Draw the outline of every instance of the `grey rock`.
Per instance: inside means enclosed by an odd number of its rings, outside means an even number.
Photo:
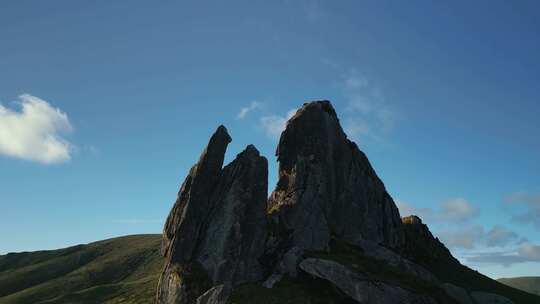
[[[265,280],[262,285],[263,287],[271,289],[269,288],[271,288],[278,282],[282,279],[283,275],[281,274],[273,274]]]
[[[162,252],[165,257],[165,267],[160,278],[157,294],[157,303],[191,303],[209,287],[224,284],[227,288],[249,281],[256,281],[263,278],[263,270],[257,259],[264,253],[265,240],[267,233],[266,207],[267,191],[267,162],[251,144],[229,164],[222,168],[226,148],[231,139],[224,126],[220,126],[211,138],[198,163],[192,167],[181,188],[176,201],[167,219],[163,233]],[[197,278],[198,282],[191,282],[191,277]]]
[[[352,243],[361,248],[366,256],[377,260],[384,261],[388,265],[394,268],[396,272],[400,272],[406,274],[420,278],[422,280],[435,284],[440,284],[439,280],[430,272],[423,267],[388,249],[373,242],[368,240],[359,239]]]
[[[224,304],[227,302],[228,298],[228,293],[225,288],[224,285],[218,285],[213,287],[197,298],[196,303],[197,304]]]
[[[224,167],[220,180],[211,199],[216,202],[209,218],[206,232],[202,238],[197,253],[197,259],[209,273],[213,283],[221,283],[230,282],[235,285],[247,282],[257,281],[263,278],[263,270],[258,258],[264,253],[264,249],[267,231],[266,210],[265,204],[267,197],[267,162],[265,158],[260,156],[255,147],[250,145],[231,163]]]
[[[393,304],[397,303],[404,304],[437,304],[433,298],[423,295],[414,294],[400,287],[381,282],[371,280],[366,276],[356,272],[352,271],[346,267],[336,262],[322,259],[308,258],[300,263],[299,267],[307,273],[315,277],[326,280],[359,303],[366,304]]]
[[[505,297],[498,295],[490,293],[477,291],[475,292],[471,292],[471,297],[475,300],[477,304],[513,304],[513,302]]]
[[[298,247],[293,247],[285,253],[279,263],[279,267],[278,271],[283,274],[285,274],[291,277],[297,277],[297,268],[299,264],[303,258],[304,250]]]
[[[447,295],[461,304],[475,304],[466,290],[462,288],[452,284],[448,283],[445,283],[441,285],[445,291]]]
[[[394,248],[403,242],[399,212],[381,180],[377,176],[364,153],[359,150],[355,143],[348,140],[340,125],[338,118],[329,101],[318,101],[305,104],[287,123],[286,128],[281,135],[276,154],[279,162],[279,181],[268,202],[269,211],[284,231],[290,231],[293,244],[302,248],[312,250],[324,250],[328,248],[328,243],[331,236],[351,241],[361,238],[370,240]]]

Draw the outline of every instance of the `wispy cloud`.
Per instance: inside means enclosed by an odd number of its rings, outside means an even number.
[[[501,225],[495,225],[492,229],[487,232],[485,236],[487,246],[490,247],[501,246],[505,246],[511,243],[511,242],[518,241],[519,237],[515,232],[509,230]]]
[[[467,226],[456,230],[449,230],[438,233],[438,237],[442,239],[443,243],[447,246],[451,248],[455,248],[472,249],[476,247],[483,238],[485,233],[483,228],[480,226]]]
[[[532,262],[540,262],[540,246],[529,243],[520,245],[517,249],[513,250],[493,252],[488,252],[472,253],[465,257],[468,262],[479,264],[491,264],[502,265],[507,267],[517,263]]]
[[[429,208],[420,208],[406,202],[396,199],[395,202],[399,210],[401,216],[405,216],[414,215],[419,216],[422,220],[426,221],[430,221],[434,217],[434,213],[433,209]]]
[[[241,108],[236,118],[241,120],[242,119],[243,119],[251,112],[262,107],[262,103],[257,101],[252,101],[248,106],[244,107]]]
[[[522,206],[525,210],[521,212],[517,211],[518,212],[512,216],[513,220],[520,223],[530,224],[534,224],[540,230],[540,194],[532,194],[525,192],[516,192],[504,198],[504,204],[507,206]]]
[[[27,94],[19,96],[20,111],[7,108],[0,104],[0,154],[12,157],[38,162],[44,164],[60,163],[70,160],[73,147],[74,146],[61,136],[61,135],[72,131],[72,127],[66,113],[57,108],[52,107],[48,102],[37,97]]]
[[[398,200],[396,202],[402,216],[413,215],[417,215],[429,222],[437,223],[438,222],[444,222],[461,223],[469,221],[479,215],[479,210],[474,205],[464,198],[452,198],[442,203],[436,208],[419,208],[405,202]]]
[[[367,78],[355,69],[353,69],[343,77],[343,93],[347,101],[346,109],[347,119],[347,123],[345,126],[345,130],[348,135],[355,140],[359,141],[363,138],[368,137],[374,139],[380,139],[394,128],[399,119],[399,115],[390,105],[387,101],[381,89]]]
[[[443,241],[445,245],[451,248],[473,249],[479,247],[487,248],[500,247],[504,247],[510,245],[514,245],[522,243],[522,239],[514,232],[501,225],[496,225],[486,231],[481,225],[467,225],[463,226],[458,226],[454,229],[441,231],[438,235]]]
[[[455,198],[447,201],[442,204],[440,215],[441,219],[449,221],[458,222],[462,222],[467,221],[473,218],[479,214],[479,212],[477,208],[464,198]]]
[[[297,109],[291,109],[284,115],[272,115],[264,116],[260,118],[260,122],[267,135],[268,136],[273,139],[277,139],[285,128],[287,120],[292,117],[296,113]]]

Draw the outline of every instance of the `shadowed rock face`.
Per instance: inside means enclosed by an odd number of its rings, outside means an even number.
[[[281,228],[290,232],[292,241],[295,245],[305,249],[318,250],[327,249],[329,240],[332,236],[352,242],[362,239],[367,239],[394,249],[403,242],[400,217],[398,210],[383,184],[374,171],[364,153],[359,150],[355,143],[348,140],[340,125],[334,109],[328,101],[306,103],[287,123],[286,129],[281,135],[276,154],[279,162],[279,181],[269,200],[268,207]]]
[[[267,162],[251,144],[228,165],[222,168],[226,148],[231,139],[224,126],[220,126],[212,136],[198,163],[192,167],[181,188],[176,202],[167,219],[163,233],[162,252],[166,259],[166,264],[161,276],[157,294],[157,303],[191,303],[212,286],[223,284],[225,289],[246,281],[254,281],[262,279],[262,268],[257,259],[263,254],[266,232]]]
[[[276,154],[279,162],[279,182],[267,201],[267,162],[251,144],[230,163],[223,168],[224,155],[231,138],[223,126],[218,127],[198,161],[191,169],[182,185],[164,228],[162,247],[165,263],[158,286],[156,304],[224,304],[235,291],[259,284],[271,289],[283,288],[280,280],[294,278],[301,281],[308,275],[325,281],[358,303],[466,303],[473,298],[478,302],[497,301],[504,304],[507,299],[483,292],[468,292],[501,289],[490,280],[461,265],[441,242],[434,237],[418,217],[412,216],[401,219],[397,208],[363,152],[347,138],[340,125],[334,109],[328,101],[306,103],[288,122],[281,136]],[[339,263],[331,259],[351,260],[355,263]],[[373,265],[385,265],[384,269],[373,270]],[[247,303],[258,302],[250,297]],[[321,254],[325,259],[312,257]],[[330,246],[331,239],[335,246]]]

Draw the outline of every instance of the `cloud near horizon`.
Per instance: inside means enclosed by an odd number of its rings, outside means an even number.
[[[512,218],[515,222],[528,224],[532,224],[538,229],[540,229],[540,194],[532,194],[525,192],[516,192],[508,196],[503,199],[503,203],[505,206],[516,205],[524,207],[526,211],[520,211],[522,212],[513,215]]]
[[[464,258],[469,262],[479,264],[491,264],[502,265],[508,267],[513,264],[529,262],[540,262],[540,246],[528,243],[524,243],[515,250],[508,251],[490,252],[484,252],[472,254]]]
[[[438,235],[443,241],[445,245],[451,248],[472,249],[476,248],[479,246],[487,248],[502,247],[512,244],[518,244],[523,240],[514,232],[501,225],[496,225],[487,231],[481,225],[465,225],[467,226],[459,227],[456,229],[441,231]]]
[[[70,160],[73,149],[73,145],[60,135],[71,132],[73,128],[66,113],[57,108],[52,107],[47,101],[28,94],[19,95],[21,110],[19,111],[7,108],[0,104],[0,154],[29,161],[34,161],[43,164],[52,164],[65,162]]]
[[[396,204],[400,212],[401,216],[416,215],[428,222],[447,222],[460,223],[467,222],[479,215],[479,210],[474,205],[464,198],[452,198],[442,203],[436,208],[418,208],[408,203],[396,199]]]

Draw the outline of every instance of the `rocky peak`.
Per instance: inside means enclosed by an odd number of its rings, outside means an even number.
[[[415,215],[409,215],[411,216],[402,217],[402,220],[403,224],[416,225],[418,225],[423,224],[421,218]]]
[[[453,257],[450,252],[442,242],[431,233],[427,225],[422,222],[421,218],[414,215],[402,217],[403,229],[405,236],[405,240],[400,249],[401,253],[415,262],[420,264],[428,268],[432,268],[433,264],[449,263],[461,266],[458,260]]]
[[[304,104],[288,122],[281,136],[276,154],[279,162],[279,181],[268,202],[268,208],[284,231],[290,231],[293,244],[302,248],[315,250],[326,249],[332,236],[352,242],[362,239],[366,239],[392,247],[396,247],[402,242],[401,223],[398,210],[383,184],[374,171],[364,153],[360,151],[356,145],[348,139],[341,127],[335,111],[329,101],[317,101]]]
[[[225,127],[220,126],[211,137],[198,162],[191,169],[181,187],[176,201],[167,219],[163,233],[162,250],[166,260],[164,269],[160,278],[157,295],[157,303],[192,303],[212,286],[222,285],[224,292],[236,285],[246,281],[255,281],[262,278],[263,270],[257,259],[263,254],[266,235],[267,163],[254,146],[250,145],[229,164],[222,168],[226,148],[231,139]]]

